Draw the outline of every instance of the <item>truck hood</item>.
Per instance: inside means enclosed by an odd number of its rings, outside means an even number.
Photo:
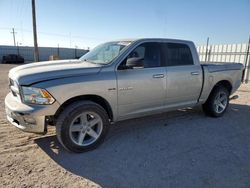
[[[34,83],[51,80],[77,76],[96,74],[100,71],[101,67],[101,65],[99,65],[91,63],[85,61],[75,60],[61,60],[57,61],[47,61],[22,65],[14,68],[9,71],[9,78],[16,81],[19,85],[30,85]]]

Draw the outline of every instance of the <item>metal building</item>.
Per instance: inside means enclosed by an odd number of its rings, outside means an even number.
[[[57,55],[61,58],[59,59],[73,59],[81,57],[83,55],[89,51],[87,50],[79,49],[65,48],[61,48],[43,47],[39,47],[39,60],[41,61],[45,61],[49,60],[49,56],[52,55]],[[33,62],[34,60],[34,49],[33,47],[13,46],[0,46],[0,62],[1,64],[2,56],[9,54],[20,54],[25,60],[25,62]]]

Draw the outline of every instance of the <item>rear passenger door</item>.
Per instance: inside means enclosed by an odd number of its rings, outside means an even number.
[[[167,94],[166,105],[169,107],[174,107],[190,105],[197,103],[198,98],[202,87],[202,69],[200,65],[194,63],[193,55],[192,54],[190,48],[187,44],[181,43],[162,43],[162,51],[164,56],[164,60],[166,65],[167,89]]]

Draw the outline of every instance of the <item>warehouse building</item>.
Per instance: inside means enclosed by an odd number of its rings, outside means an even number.
[[[49,60],[49,57],[53,55],[54,56],[58,56],[60,60],[61,59],[75,59],[80,57],[89,51],[87,50],[80,49],[74,48],[76,49],[70,48],[63,48],[43,47],[39,47],[39,60],[41,61],[45,61]],[[2,61],[2,57],[5,55],[12,54],[17,54],[21,55],[24,59],[26,63],[33,62],[34,60],[34,49],[33,47],[15,46],[5,46],[1,45],[0,48],[0,62]]]

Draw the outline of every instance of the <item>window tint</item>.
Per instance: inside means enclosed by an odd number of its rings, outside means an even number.
[[[158,43],[152,42],[147,42],[149,43],[145,43],[137,47],[128,55],[127,60],[131,58],[137,58],[142,60],[143,68],[159,67],[161,66],[160,51],[160,47]]]
[[[166,43],[164,44],[163,45],[163,51],[165,59],[166,65],[169,66],[174,66],[189,65],[194,65],[192,55],[190,49],[186,44],[170,43]]]

